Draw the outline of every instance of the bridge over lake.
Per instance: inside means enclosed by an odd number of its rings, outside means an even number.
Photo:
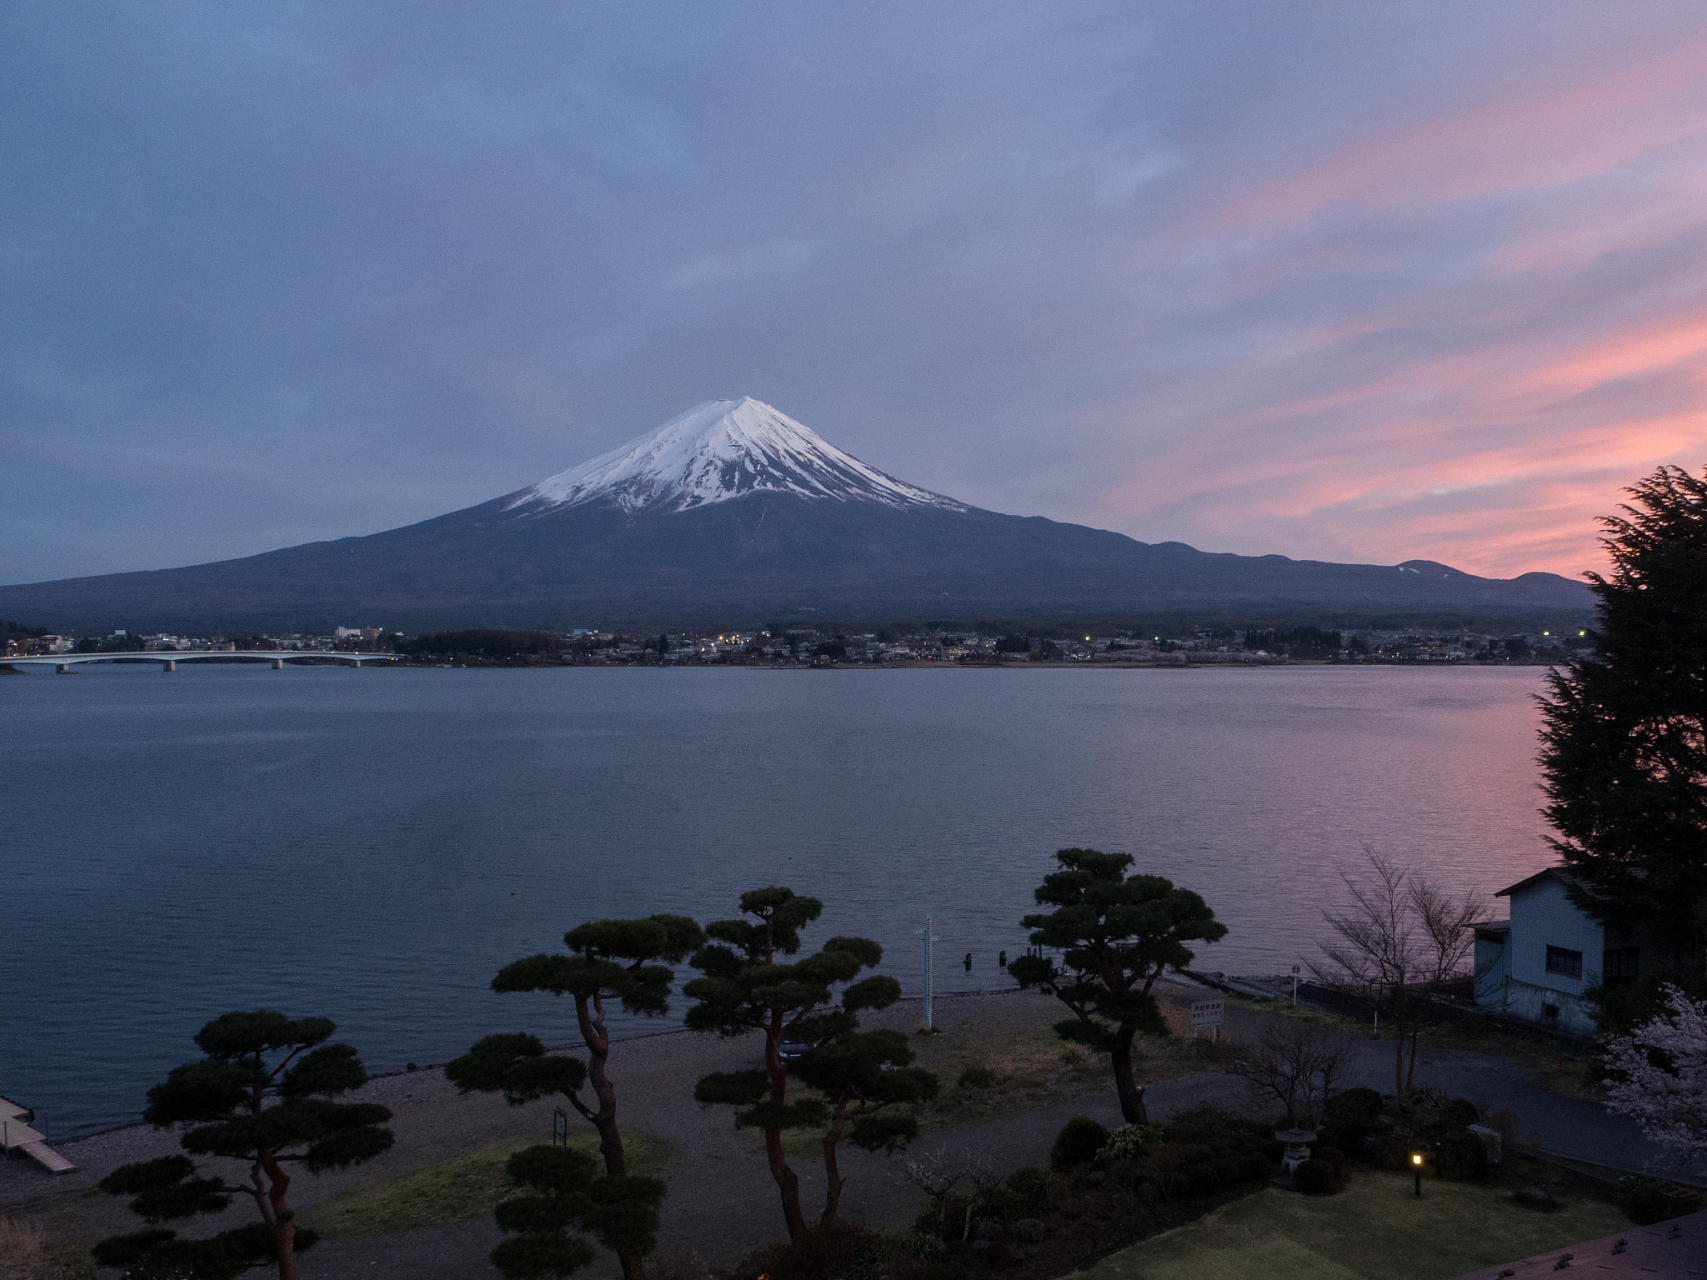
[[[210,662],[265,662],[280,671],[287,661],[295,665],[347,665],[359,668],[365,663],[397,661],[397,654],[310,650],[150,650],[146,651],[42,655],[0,658],[0,665],[21,669],[32,667],[53,667],[59,674],[66,674],[75,666],[106,663],[158,663],[166,673],[175,671],[179,663]]]

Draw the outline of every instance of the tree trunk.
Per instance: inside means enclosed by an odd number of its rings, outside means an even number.
[[[1404,1086],[1405,1033],[1403,1023],[1395,1019],[1394,1023],[1395,1035],[1395,1097],[1402,1105],[1408,1101],[1408,1093]]]
[[[786,1226],[791,1240],[800,1238],[808,1231],[800,1203],[798,1178],[787,1162],[782,1143],[782,1130],[768,1127],[764,1131],[766,1156],[772,1175],[779,1189]],[[770,1084],[771,1101],[779,1106],[786,1101],[787,1075],[779,1054],[783,1017],[778,1011],[766,1031],[765,1068]]]
[[[1414,1077],[1418,1053],[1418,1040],[1420,1036],[1420,1028],[1411,1030],[1410,1037],[1410,1056],[1408,1069],[1406,1077],[1406,1090],[1405,1097],[1408,1099],[1414,1087]]]
[[[840,1175],[837,1157],[837,1146],[844,1130],[849,1099],[845,1095],[838,1099],[831,1125],[823,1140],[824,1163],[826,1178],[825,1208],[820,1220],[820,1229],[837,1221],[840,1197],[845,1181]]]
[[[1120,1031],[1117,1045],[1113,1054],[1113,1069],[1123,1118],[1126,1124],[1147,1124],[1147,1113],[1144,1102],[1145,1088],[1136,1084],[1134,1079],[1132,1046],[1136,1029],[1123,1027]]]
[[[296,1280],[297,1274],[294,1246],[295,1225],[294,1215],[286,1200],[290,1179],[270,1151],[262,1150],[257,1153],[257,1162],[265,1172],[269,1184],[267,1196],[268,1224],[274,1234],[279,1280]]]
[[[575,999],[578,1024],[589,1055],[589,1082],[599,1105],[591,1120],[600,1137],[600,1147],[608,1175],[622,1176],[626,1173],[625,1154],[617,1121],[617,1098],[615,1089],[607,1074],[609,1044],[601,998],[596,994],[590,998],[577,992]],[[617,1255],[625,1280],[646,1280],[643,1256],[619,1250]]]
[[[609,1040],[604,1024],[602,1001],[576,993],[575,1002],[579,1027],[589,1055],[589,1082],[599,1105],[591,1120],[600,1136],[600,1148],[608,1174],[625,1175],[625,1155],[617,1123],[617,1098],[615,1089],[607,1074]]]

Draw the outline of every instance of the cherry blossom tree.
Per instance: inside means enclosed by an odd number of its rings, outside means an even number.
[[[1613,1035],[1604,1040],[1609,1109],[1635,1118],[1648,1139],[1676,1153],[1680,1163],[1707,1156],[1707,1002],[1693,1002],[1676,984],[1666,984],[1663,989],[1667,1008],[1628,1035]]]

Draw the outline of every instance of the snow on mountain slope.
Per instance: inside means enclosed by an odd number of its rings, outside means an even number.
[[[759,492],[776,492],[817,499],[872,502],[894,507],[929,506],[958,512],[968,509],[961,503],[902,482],[863,463],[767,404],[748,398],[704,402],[648,434],[520,492],[503,509],[533,508],[524,515],[599,501],[610,502],[629,512],[656,506],[678,512]]]

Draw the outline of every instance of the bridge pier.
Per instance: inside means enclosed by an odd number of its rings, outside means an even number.
[[[69,664],[59,663],[61,664],[56,664],[56,674],[67,674],[69,671]]]
[[[162,668],[163,672],[168,673],[175,672],[176,668],[176,661],[169,660],[164,662]]]
[[[275,659],[272,660],[272,669],[277,670],[283,670],[283,664],[282,659]]]

